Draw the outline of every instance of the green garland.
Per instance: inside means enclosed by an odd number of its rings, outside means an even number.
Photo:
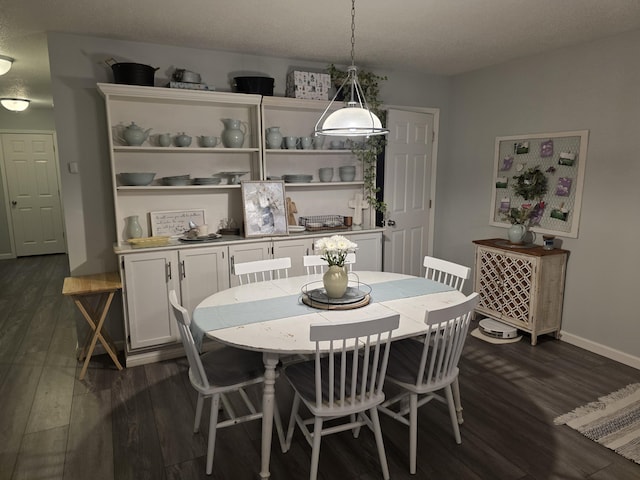
[[[385,202],[378,200],[377,194],[381,189],[375,186],[377,157],[383,152],[386,144],[386,136],[378,135],[365,138],[363,143],[353,141],[352,152],[363,165],[364,187],[364,198],[374,210],[381,212],[384,217],[387,212],[387,206]],[[366,70],[358,70],[358,78],[369,107],[381,120],[382,125],[386,125],[386,111],[381,108],[382,103],[379,97],[379,82],[387,80],[387,76],[380,76]],[[338,69],[334,64],[330,64],[327,69],[333,83],[338,88],[347,76],[347,71]]]
[[[522,197],[526,200],[542,199],[548,190],[548,180],[544,173],[541,171],[539,165],[528,169],[520,175],[512,177],[516,180],[516,184],[513,185],[513,189],[515,194]]]

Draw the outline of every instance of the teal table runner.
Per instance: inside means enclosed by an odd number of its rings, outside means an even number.
[[[199,347],[206,331],[221,329],[318,312],[318,309],[312,308],[302,303],[300,294],[296,294],[254,301],[199,308],[194,312],[191,330],[196,343]],[[413,277],[410,278],[371,284],[371,303],[380,302],[454,290],[450,286],[424,278]]]

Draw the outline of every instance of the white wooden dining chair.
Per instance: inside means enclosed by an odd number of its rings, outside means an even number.
[[[206,475],[212,474],[216,434],[217,429],[262,418],[262,414],[249,398],[244,388],[264,381],[264,366],[261,353],[222,345],[202,355],[198,351],[189,327],[191,322],[189,314],[178,302],[176,292],[172,289],[168,295],[179,329],[181,339],[189,364],[189,377],[191,385],[198,393],[195,416],[194,433],[199,431],[204,399],[211,398],[211,405],[206,466]],[[239,416],[226,395],[237,392],[247,411]],[[279,415],[276,409],[274,420],[281,443],[284,447],[284,433]],[[227,418],[218,422],[218,416],[221,407]]]
[[[370,320],[314,325],[310,326],[310,340],[316,344],[315,359],[290,365],[284,369],[284,374],[294,389],[295,393],[285,444],[285,451],[289,450],[296,423],[312,448],[310,480],[317,478],[321,436],[352,429],[356,438],[362,425],[367,425],[374,433],[383,474],[385,480],[389,478],[389,474],[377,409],[384,399],[383,387],[389,351],[391,332],[399,326],[399,314]],[[304,420],[298,411],[302,401],[313,417]],[[344,419],[344,423],[333,423],[327,427],[322,427],[326,420]],[[313,424],[313,430],[308,429]]]
[[[328,266],[327,261],[322,258],[322,255],[304,255],[303,258],[303,266],[305,267],[307,275],[316,274],[320,274],[325,272]],[[350,272],[353,270],[353,266],[356,262],[356,257],[355,253],[348,253],[345,259],[345,264]]]
[[[379,407],[380,411],[409,426],[410,474],[416,474],[417,438],[417,408],[434,399],[447,403],[456,443],[460,445],[461,439],[452,387],[459,374],[458,364],[466,338],[472,312],[478,301],[478,293],[473,293],[461,302],[438,310],[426,311],[425,320],[427,332],[422,341],[418,342],[410,338],[392,343],[387,372],[387,382],[401,388],[401,392],[384,401]],[[444,397],[436,392],[444,390]]]
[[[423,265],[426,269],[425,274],[425,278],[446,284],[462,292],[465,281],[470,278],[471,268],[434,257],[426,256],[424,258]]]
[[[291,258],[289,257],[271,259],[254,261],[234,264],[234,273],[238,278],[240,285],[282,278],[288,278],[288,271],[291,267]]]

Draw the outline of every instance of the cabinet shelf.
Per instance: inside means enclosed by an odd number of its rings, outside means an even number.
[[[298,188],[314,188],[335,187],[339,187],[343,186],[350,187],[354,186],[363,185],[364,183],[363,181],[359,181],[343,182],[340,181],[336,182],[317,182],[295,183],[285,183],[285,188],[293,187]]]
[[[187,153],[191,154],[196,153],[244,153],[242,154],[259,152],[259,148],[236,148],[214,147],[210,148],[202,147],[167,147],[145,146],[113,146],[113,152],[124,153],[122,152],[131,153],[139,152],[142,153],[169,153],[173,154],[178,153]]]
[[[273,154],[296,155],[351,155],[353,151],[345,149],[306,149],[268,149],[264,151],[265,155]]]
[[[195,190],[207,190],[230,189],[237,189],[242,186],[239,184],[223,184],[221,185],[194,185],[172,186],[155,185],[149,186],[118,186],[116,190],[125,192],[128,191],[142,192],[146,191],[151,192],[155,192],[165,190],[165,191],[188,190],[192,191]]]

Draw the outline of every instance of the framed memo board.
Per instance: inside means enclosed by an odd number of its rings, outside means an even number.
[[[533,232],[576,238],[578,234],[581,204],[587,155],[588,130],[498,137],[495,142],[495,149],[492,192],[490,211],[490,225],[507,227],[511,224],[504,218],[509,209],[533,204],[541,207],[529,228]],[[527,189],[538,179],[546,180],[546,192],[540,196],[537,191],[527,199]]]

